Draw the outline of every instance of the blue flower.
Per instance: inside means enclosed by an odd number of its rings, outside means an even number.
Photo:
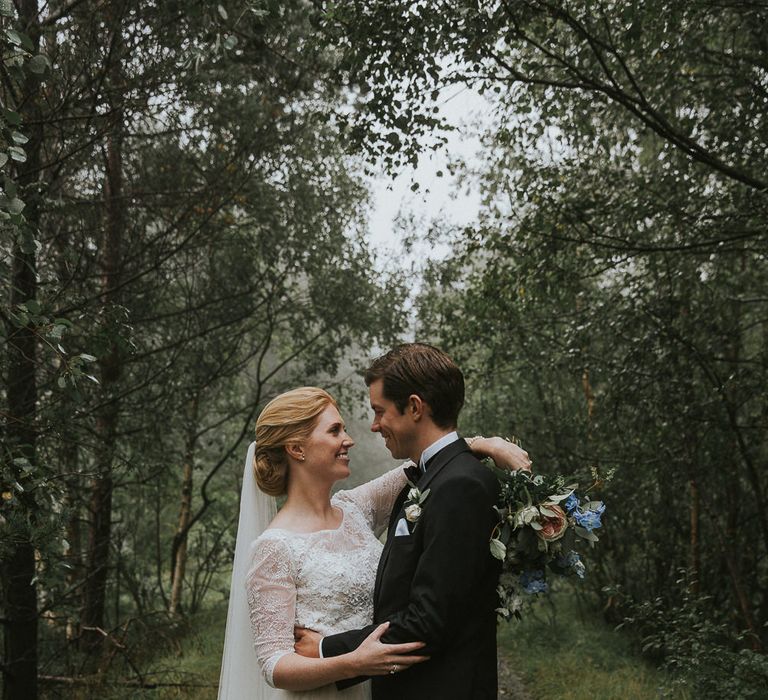
[[[574,517],[578,525],[589,531],[602,527],[601,516],[605,509],[605,505],[601,504],[596,510],[581,510],[581,509],[574,513]]]
[[[569,569],[577,576],[582,579],[585,577],[586,569],[579,554],[572,550],[565,555],[558,556],[556,563],[558,566],[564,569]]]
[[[564,504],[565,510],[570,515],[575,510],[579,507],[579,499],[573,492],[566,500]]]
[[[532,571],[524,571],[520,576],[520,582],[525,592],[530,594],[545,593],[548,591],[548,585],[544,578],[544,572],[540,570],[536,570]]]

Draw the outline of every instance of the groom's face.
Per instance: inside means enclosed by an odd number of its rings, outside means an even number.
[[[412,454],[416,427],[407,409],[405,413],[401,413],[394,402],[385,397],[383,391],[383,380],[379,379],[371,384],[369,388],[370,402],[374,415],[371,427],[371,431],[380,433],[385,440],[385,444],[393,458],[400,459],[412,458]]]

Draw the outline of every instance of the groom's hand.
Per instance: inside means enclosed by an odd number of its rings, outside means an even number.
[[[295,640],[294,649],[296,653],[302,656],[310,658],[320,658],[320,643],[323,637],[318,633],[309,629],[301,627],[294,627],[294,638]]]

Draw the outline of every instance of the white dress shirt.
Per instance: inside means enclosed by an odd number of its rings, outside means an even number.
[[[419,467],[423,473],[426,469],[426,463],[435,455],[446,446],[459,439],[458,433],[455,430],[438,439],[430,445],[423,451],[419,461]]]

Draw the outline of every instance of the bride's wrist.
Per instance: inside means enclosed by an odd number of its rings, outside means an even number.
[[[474,454],[484,457],[491,457],[490,441],[486,438],[480,435],[476,435],[476,436],[465,438],[467,445]]]

